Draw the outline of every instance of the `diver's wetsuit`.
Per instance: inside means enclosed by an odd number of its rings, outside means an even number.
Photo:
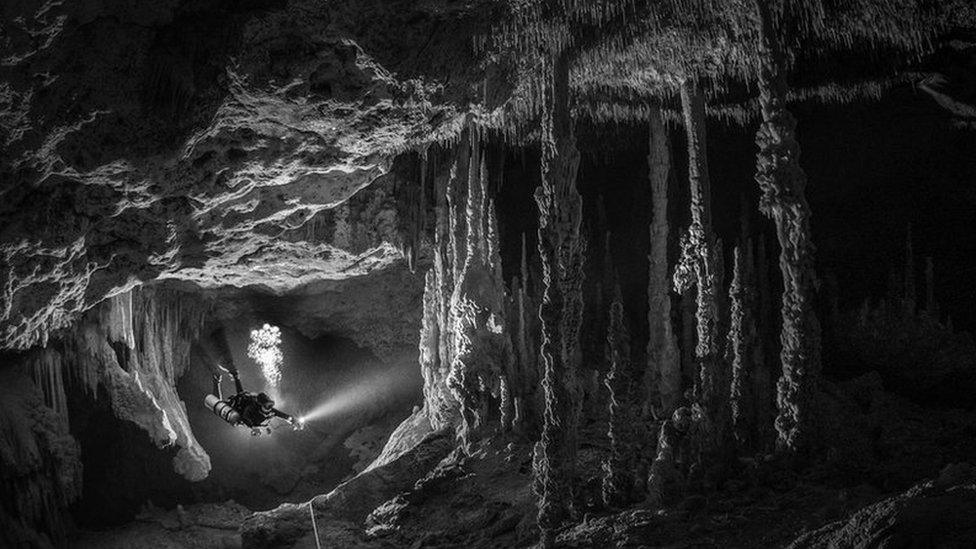
[[[242,424],[255,430],[267,426],[270,420],[275,417],[283,419],[298,429],[302,428],[302,424],[289,415],[274,408],[274,402],[264,393],[253,393],[245,391],[242,385],[228,344],[225,329],[218,327],[200,339],[200,347],[213,372],[213,397],[208,397],[207,406],[218,416],[232,424]],[[236,392],[225,400],[222,395],[220,384],[221,379],[220,370],[228,371],[234,380]],[[237,413],[231,413],[230,409]]]
[[[290,423],[294,422],[293,417],[272,407],[262,406],[263,403],[274,403],[264,393],[256,394],[244,390],[236,370],[232,370],[231,375],[235,383],[236,393],[225,400],[240,416],[239,423],[252,428],[264,427],[273,416],[280,418]],[[221,393],[220,375],[213,375],[213,393],[219,401],[224,400]]]

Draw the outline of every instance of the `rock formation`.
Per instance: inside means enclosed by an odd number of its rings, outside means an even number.
[[[682,383],[677,342],[672,326],[670,287],[667,280],[668,274],[669,223],[668,216],[668,183],[670,175],[670,149],[667,133],[659,110],[650,114],[648,163],[653,205],[653,215],[650,230],[651,245],[648,287],[648,321],[649,339],[647,347],[647,394],[650,406],[660,406],[664,414],[669,414],[675,407],[681,396]]]
[[[581,199],[575,185],[579,161],[569,109],[569,60],[567,54],[559,54],[546,69],[551,80],[544,106],[543,123],[542,184],[534,193],[539,210],[538,252],[542,263],[543,293],[539,314],[541,321],[540,351],[544,408],[541,438],[535,449],[536,480],[539,497],[539,519],[542,546],[553,545],[553,531],[572,508],[572,486],[575,468],[579,406],[580,401],[577,384],[579,332],[582,315],[582,275],[583,247],[580,239]]]
[[[691,224],[681,240],[681,257],[674,271],[674,285],[677,292],[683,293],[693,286],[696,290],[697,307],[695,316],[697,335],[695,350],[698,372],[695,388],[695,398],[705,411],[708,421],[711,441],[704,445],[713,450],[723,443],[728,395],[726,370],[721,357],[719,341],[719,311],[718,294],[721,282],[719,248],[712,230],[705,129],[705,112],[704,99],[693,81],[687,80],[682,83],[681,94],[685,127],[688,138],[689,164],[689,187],[691,191]]]
[[[760,392],[764,384],[756,382],[757,370],[761,365],[755,364],[757,340],[757,329],[755,321],[755,295],[751,248],[751,242],[745,250],[737,246],[734,255],[734,274],[729,291],[731,306],[727,348],[728,360],[731,365],[730,407],[733,434],[740,447],[748,448],[754,447],[757,437],[757,410],[765,400],[766,392]]]
[[[634,382],[630,354],[630,337],[625,322],[619,284],[614,287],[613,299],[610,306],[607,336],[607,351],[610,368],[605,380],[609,395],[609,424],[608,437],[610,446],[609,453],[603,464],[604,472],[602,491],[604,503],[609,506],[619,506],[628,503],[637,491],[637,480],[640,475],[639,466],[640,436],[638,411],[640,398]]]
[[[971,148],[975,11],[967,0],[860,0],[856,2],[516,1],[305,0],[90,2],[11,3],[0,13],[0,545],[52,547],[105,543],[216,544],[267,547],[760,545],[890,543],[916,539],[889,524],[969,528],[949,510],[934,519],[918,509],[966,508],[966,474],[897,493],[972,451],[975,345],[963,329],[974,322],[967,300],[969,192],[957,189],[976,166],[961,152]],[[234,340],[243,391],[267,392],[307,430],[296,434],[279,418],[254,430],[227,425],[198,403],[219,370],[195,343],[219,324],[238,336],[266,323],[302,353],[280,353],[265,376]],[[804,146],[810,179],[830,182],[808,190],[792,111],[811,117]],[[903,264],[881,265],[903,245],[885,240],[911,221]],[[753,225],[734,199],[756,202],[764,217]],[[924,289],[916,287],[915,251],[927,254]],[[877,302],[882,269],[893,272],[888,296]],[[824,234],[811,231],[811,203],[824,215]],[[894,139],[910,113],[912,138]],[[779,270],[768,266],[775,230]],[[738,243],[726,266],[722,240]],[[948,274],[935,286],[934,261]],[[845,151],[843,139],[872,146]]]
[[[760,210],[774,221],[781,250],[780,263],[784,284],[782,307],[781,357],[783,373],[777,385],[779,413],[776,421],[778,447],[793,452],[803,452],[816,438],[816,399],[820,368],[820,329],[814,308],[814,249],[810,229],[810,211],[804,193],[807,178],[799,164],[799,145],[795,137],[796,120],[785,106],[787,89],[783,66],[782,51],[769,8],[763,0],[757,0],[760,21],[760,47],[759,84],[761,109],[763,121],[755,139],[758,146],[756,179],[762,191]]]

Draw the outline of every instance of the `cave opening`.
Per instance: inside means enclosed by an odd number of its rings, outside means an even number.
[[[258,364],[247,355],[250,332],[266,323],[259,319],[254,322],[226,322],[227,336],[244,390],[254,392],[266,392],[276,401],[275,408],[306,421],[304,431],[294,431],[283,421],[271,421],[271,432],[254,436],[247,428],[230,426],[202,404],[203,396],[211,392],[211,371],[203,361],[193,364],[181,380],[177,390],[188,406],[188,417],[198,440],[211,457],[212,470],[208,480],[220,494],[253,509],[269,509],[285,501],[301,501],[328,490],[362,469],[378,455],[390,432],[407,417],[420,400],[422,380],[413,356],[396,354],[385,361],[345,337],[326,334],[310,338],[291,328],[282,327],[281,348],[283,358],[280,383],[274,388],[262,374]],[[233,392],[233,383],[225,373],[222,382],[225,395]]]
[[[192,483],[173,469],[177,447],[158,447],[144,429],[129,421],[118,419],[112,408],[113,400],[102,385],[92,395],[80,384],[68,384],[67,399],[71,434],[78,440],[85,479],[80,496],[72,508],[72,516],[81,531],[94,531],[123,526],[143,513],[202,503],[223,503],[231,500],[251,511],[270,509],[287,502],[300,502],[327,491],[361,471],[378,456],[393,429],[411,414],[421,399],[422,380],[415,356],[409,349],[386,349],[381,356],[344,334],[317,331],[307,334],[293,327],[300,322],[288,300],[255,293],[223,292],[201,330],[201,335],[190,342],[186,369],[176,382],[176,393],[185,407],[188,424],[196,440],[209,457],[210,471],[205,479]],[[199,341],[216,326],[221,327],[245,392],[267,392],[275,401],[276,408],[305,421],[302,431],[277,418],[256,434],[244,426],[228,424],[204,404],[204,397],[211,392],[215,366]],[[272,384],[249,349],[253,332],[272,325],[280,331],[280,378]],[[121,342],[111,346],[121,366],[133,351]],[[234,384],[228,372],[222,372],[223,398],[235,393]],[[180,299],[207,300],[206,295],[190,294]],[[298,299],[315,300],[314,294]]]

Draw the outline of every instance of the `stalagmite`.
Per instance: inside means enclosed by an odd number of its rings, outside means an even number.
[[[776,422],[778,448],[793,453],[801,453],[813,446],[816,439],[816,403],[820,372],[820,327],[815,313],[814,292],[814,246],[811,238],[810,210],[804,194],[806,177],[799,163],[799,145],[795,137],[796,120],[786,108],[787,90],[783,57],[769,8],[765,0],[756,0],[761,25],[759,55],[759,99],[763,121],[755,137],[758,146],[756,179],[762,192],[759,209],[774,221],[781,250],[780,259],[784,288],[782,307],[781,356],[783,372],[777,386],[777,402],[779,410]]]
[[[69,431],[67,417],[62,417],[57,400],[49,401],[47,390],[59,391],[57,373],[63,365],[59,353],[48,348],[27,359],[34,363],[32,374],[46,377],[32,379],[20,368],[0,367],[0,547],[69,547],[68,536],[73,528],[65,512],[83,493],[81,449]],[[51,386],[38,389],[38,382]]]
[[[460,269],[451,298],[451,315],[455,327],[454,352],[446,383],[460,405],[461,420],[461,438],[468,441],[473,433],[487,424],[489,413],[496,408],[503,426],[508,422],[510,413],[508,383],[504,378],[511,370],[514,354],[511,341],[505,327],[505,290],[497,253],[488,253],[497,250],[497,242],[489,242],[497,228],[493,227],[486,199],[487,171],[477,130],[472,127],[469,131],[470,149],[467,199],[463,224],[465,231],[464,264]]]
[[[755,347],[757,339],[754,314],[755,296],[753,277],[751,270],[752,260],[747,248],[736,246],[734,253],[734,275],[730,290],[730,326],[728,334],[728,352],[732,370],[730,397],[730,408],[733,433],[740,449],[750,449],[755,439],[757,399],[763,399],[764,394],[755,392]]]
[[[456,401],[447,389],[445,380],[447,373],[446,367],[442,367],[441,356],[442,327],[439,320],[441,301],[437,283],[438,279],[437,267],[433,267],[425,276],[425,286],[423,312],[420,335],[419,358],[421,373],[423,377],[424,405],[423,411],[434,430],[442,429],[452,424],[456,415]]]
[[[677,292],[684,293],[693,286],[697,291],[697,308],[696,312],[697,332],[696,356],[699,368],[696,400],[704,409],[710,423],[714,427],[712,446],[717,445],[722,435],[727,395],[727,381],[720,355],[718,327],[719,315],[718,303],[719,261],[716,242],[711,226],[707,156],[705,144],[705,122],[704,99],[693,81],[685,80],[680,87],[689,152],[689,181],[691,193],[691,224],[681,240],[681,258],[674,272],[674,285]]]
[[[466,167],[459,167],[457,161],[450,167],[450,175],[435,177],[434,185],[437,197],[435,207],[434,262],[425,278],[424,311],[422,319],[420,343],[420,362],[424,379],[424,412],[433,429],[438,430],[454,424],[458,414],[457,402],[447,387],[446,381],[452,360],[454,331],[449,298],[453,292],[454,282],[453,258],[454,254],[452,246],[456,221],[453,214],[452,204],[457,200],[458,188],[456,180],[458,170]],[[466,157],[466,150],[459,153],[455,160]]]
[[[63,427],[67,428],[69,419],[68,415],[67,400],[65,393],[65,382],[63,374],[65,367],[61,354],[49,347],[35,352],[28,360],[28,368],[35,384],[42,392],[45,405],[51,409]]]
[[[518,404],[518,415],[523,427],[535,427],[537,416],[534,404],[537,395],[535,389],[538,382],[537,359],[537,347],[534,335],[536,332],[537,316],[532,313],[536,307],[530,291],[530,278],[525,234],[521,239],[521,255],[519,284],[513,286],[513,290],[515,302],[516,326],[515,346],[517,350],[518,369],[513,397]]]
[[[671,300],[668,279],[668,240],[669,236],[668,207],[668,182],[670,174],[670,150],[667,132],[659,109],[655,107],[650,116],[648,165],[653,204],[653,214],[650,230],[650,243],[648,291],[648,316],[649,338],[647,348],[647,369],[645,379],[645,392],[650,406],[660,406],[665,414],[670,414],[681,397],[681,371],[676,340],[671,319]]]
[[[474,434],[496,418],[504,429],[510,427],[518,414],[516,398],[521,384],[513,381],[516,377],[513,337],[508,330],[509,307],[502,276],[498,231],[493,204],[487,194],[487,170],[481,147],[480,133],[470,120],[463,137],[455,148],[454,161],[447,178],[435,175],[434,188],[436,192],[433,265],[426,275],[419,347],[419,359],[424,380],[424,413],[434,430],[454,426],[463,441],[470,442]]]
[[[630,353],[630,338],[625,319],[619,283],[614,285],[613,299],[609,309],[606,352],[610,368],[604,381],[609,393],[609,425],[608,436],[610,444],[609,454],[603,461],[602,498],[607,506],[617,506],[629,503],[633,495],[637,465],[637,438],[635,413],[638,409],[634,401]]]
[[[542,184],[534,193],[539,210],[538,248],[542,265],[544,291],[539,311],[542,326],[541,337],[542,384],[544,399],[543,425],[541,439],[536,448],[535,465],[536,489],[539,496],[538,522],[541,530],[541,546],[553,546],[555,529],[572,509],[572,486],[575,469],[579,399],[577,383],[578,343],[582,312],[583,249],[580,234],[582,200],[575,186],[580,154],[576,147],[569,107],[569,57],[564,53],[558,55],[547,69],[549,82],[545,89],[546,94],[542,124]]]

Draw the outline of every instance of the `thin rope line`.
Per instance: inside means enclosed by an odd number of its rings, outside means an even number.
[[[319,540],[319,536],[317,530],[313,507],[313,500],[309,502],[309,510],[315,538],[317,549],[321,549],[321,545]]]

